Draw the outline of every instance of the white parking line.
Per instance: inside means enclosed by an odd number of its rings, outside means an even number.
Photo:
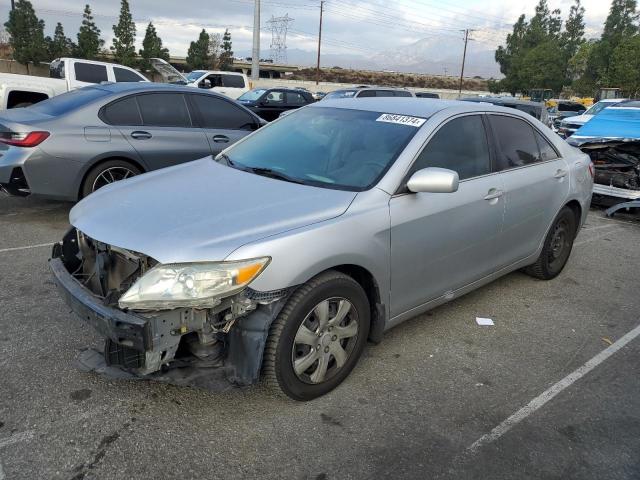
[[[472,453],[478,450],[483,445],[493,442],[499,438],[520,422],[539,409],[561,392],[595,368],[634,339],[640,335],[640,324],[604,350],[588,361],[579,368],[555,384],[508,418],[488,433],[482,436],[466,449]]]
[[[50,242],[48,243],[40,244],[24,246],[20,247],[14,247],[10,248],[0,249],[0,253],[15,251],[30,249],[35,248],[47,247],[51,247],[55,242]]]

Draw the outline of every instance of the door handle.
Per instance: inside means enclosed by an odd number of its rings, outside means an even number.
[[[135,131],[131,133],[131,137],[135,139],[148,139],[152,138],[152,136],[149,132],[143,131]]]
[[[494,189],[492,188],[484,198],[484,200],[490,201],[491,200],[497,199],[503,196],[504,195],[504,191],[498,189]]]
[[[554,176],[554,178],[559,179],[564,177],[568,174],[567,170],[562,169],[558,169]]]
[[[229,142],[229,138],[227,136],[223,135],[216,135],[212,137],[212,138],[215,143],[227,143]]]

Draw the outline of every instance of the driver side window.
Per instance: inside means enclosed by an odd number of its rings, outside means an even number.
[[[457,172],[461,181],[462,180],[491,173],[491,163],[488,143],[483,121],[480,115],[471,115],[454,119],[442,126],[435,134],[424,148],[414,163],[407,178],[417,171],[429,167],[437,167],[449,169]]]

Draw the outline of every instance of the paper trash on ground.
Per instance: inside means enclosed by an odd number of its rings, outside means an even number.
[[[493,326],[494,324],[493,320],[489,318],[476,317],[476,321],[478,325],[483,326]]]

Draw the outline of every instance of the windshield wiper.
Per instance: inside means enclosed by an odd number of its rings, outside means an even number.
[[[269,168],[261,167],[250,167],[246,166],[242,168],[252,173],[263,176],[276,179],[282,180],[293,183],[300,184],[305,184],[305,182],[301,180],[291,177],[281,172]]]

